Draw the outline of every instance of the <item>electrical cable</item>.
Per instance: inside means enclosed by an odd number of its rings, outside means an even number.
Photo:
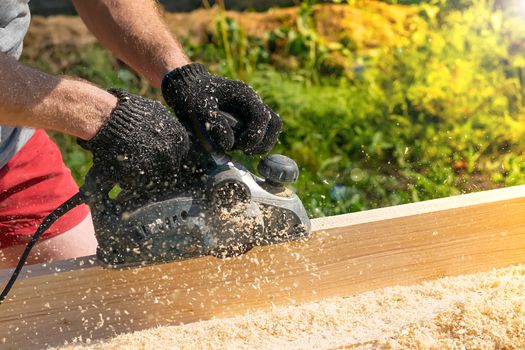
[[[20,273],[31,251],[34,246],[49,227],[62,216],[77,206],[83,203],[85,198],[84,192],[81,190],[57,208],[46,217],[39,226],[29,242],[28,243],[17,265],[5,287],[0,295],[0,305],[4,301]]]

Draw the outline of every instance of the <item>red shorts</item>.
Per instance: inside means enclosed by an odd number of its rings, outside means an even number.
[[[77,192],[78,188],[71,175],[70,171],[63,162],[59,149],[49,138],[43,130],[36,130],[31,138],[0,170],[0,248],[20,244],[26,244],[44,218],[51,212]],[[89,212],[88,205],[81,205],[63,216],[47,230],[42,239],[54,237],[71,229],[80,223],[85,219]]]

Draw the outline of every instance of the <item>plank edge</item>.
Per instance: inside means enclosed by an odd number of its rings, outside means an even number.
[[[525,197],[525,185],[498,189],[454,196],[400,205],[381,208],[327,217],[312,219],[312,233],[375,222],[438,212],[448,210],[464,208],[490,203],[504,202]],[[20,279],[42,276],[48,274],[54,274],[86,269],[101,268],[95,255],[92,255],[43,264],[29,265],[24,268],[19,277]],[[0,269],[0,282],[5,283],[14,269]],[[202,259],[207,257],[196,258]]]

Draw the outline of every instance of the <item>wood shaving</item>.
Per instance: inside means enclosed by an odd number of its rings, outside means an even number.
[[[121,335],[109,340],[88,345],[80,344],[63,347],[59,350],[86,349],[254,349],[332,349],[336,348],[359,349],[525,349],[525,265],[483,273],[441,279],[412,286],[400,286],[381,289],[346,298],[335,298],[316,303],[252,312],[232,318],[203,321],[185,325],[162,327]]]

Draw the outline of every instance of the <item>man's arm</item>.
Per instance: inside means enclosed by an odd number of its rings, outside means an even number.
[[[28,126],[63,132],[86,140],[91,139],[115,107],[117,103],[117,98],[108,92],[86,82],[65,77],[53,76],[23,65],[7,55],[0,52],[0,116],[0,124],[14,126]]]
[[[151,0],[132,1],[126,0],[74,0],[73,2],[79,14],[89,29],[105,47],[109,49],[118,57],[151,82],[155,87],[160,87],[162,79],[166,73],[174,69],[190,63],[180,45],[166,27],[160,15],[155,1]]]
[[[243,82],[230,80],[210,74],[203,65],[190,63],[179,44],[166,27],[153,0],[73,0],[78,12],[88,27],[104,46],[108,48],[131,67],[144,76],[156,87],[161,87],[164,98],[170,107],[174,109],[178,117],[188,125],[193,125],[199,132],[204,130],[215,148],[223,150],[239,149],[248,154],[261,154],[270,151],[278,139],[282,124],[281,118],[265,104],[253,89]],[[221,112],[233,113],[242,123],[243,127],[234,133],[227,120]]]

